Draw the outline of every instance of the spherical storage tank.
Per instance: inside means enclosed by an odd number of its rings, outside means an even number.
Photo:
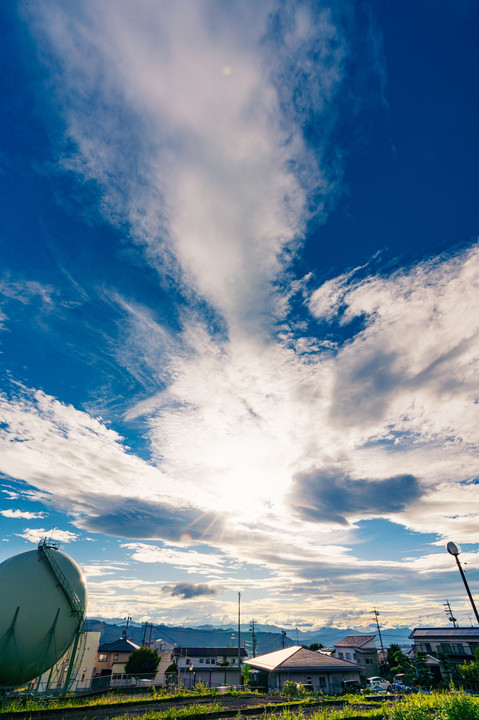
[[[57,549],[57,545],[43,541],[37,549],[14,556],[0,564],[0,686],[14,687],[32,680],[53,666],[71,645],[81,627],[86,609],[86,584],[81,570],[75,561]]]

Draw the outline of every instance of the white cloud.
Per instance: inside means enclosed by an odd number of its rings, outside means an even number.
[[[9,430],[0,436],[0,471],[14,478],[22,480],[39,489],[42,502],[47,502],[49,493],[58,501],[63,497],[66,507],[81,505],[84,498],[97,495],[120,497],[163,497],[168,494],[163,475],[160,471],[128,452],[119,435],[98,420],[39,391],[35,392],[24,391],[11,401],[4,395],[0,395],[0,405],[4,426]]]
[[[1,510],[0,514],[7,518],[18,519],[41,519],[45,517],[46,513],[44,512],[34,512],[24,511],[18,510],[9,509],[5,510]]]
[[[200,572],[206,569],[210,571],[212,567],[221,567],[225,565],[225,559],[220,556],[216,553],[212,554],[201,553],[193,550],[185,551],[181,551],[170,548],[162,548],[142,543],[126,543],[121,546],[132,551],[131,558],[142,563],[162,563],[176,567],[186,568],[192,572]]]
[[[78,534],[68,531],[55,528],[48,530],[41,528],[26,528],[22,533],[16,533],[17,536],[36,544],[45,537],[65,543],[75,542],[78,538]]]

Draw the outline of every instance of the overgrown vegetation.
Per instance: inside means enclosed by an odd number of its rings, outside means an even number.
[[[479,690],[479,647],[475,651],[475,655],[474,660],[458,666],[457,670],[462,680],[466,683],[466,687],[475,691]]]
[[[213,703],[206,705],[199,705],[194,703],[184,708],[170,708],[164,711],[153,711],[147,712],[141,715],[142,720],[179,720],[192,716],[205,715],[209,713],[216,712],[221,709],[219,703]],[[131,716],[127,713],[114,717],[113,720],[131,720]]]
[[[187,690],[182,686],[156,688],[152,686],[141,696],[135,695],[124,697],[125,688],[92,697],[71,697],[54,699],[50,698],[46,701],[40,698],[35,699],[31,696],[19,696],[15,698],[7,698],[0,707],[0,713],[11,712],[20,712],[50,709],[55,709],[112,705],[146,704],[161,701],[165,702],[207,696],[215,697],[219,694],[216,688],[209,688],[198,682],[193,690]],[[253,691],[230,690],[222,694],[223,697],[243,695],[250,695],[258,694]]]
[[[372,708],[368,710],[361,708],[356,709],[347,706],[338,709],[324,708],[317,709],[313,714],[308,713],[307,720],[345,720],[348,718],[367,718],[373,720],[380,720],[383,716],[382,708]],[[305,716],[301,708],[297,709],[290,709],[284,710],[279,713],[267,713],[267,720],[304,720]]]
[[[429,695],[420,694],[407,696],[400,702],[384,706],[384,720],[479,720],[479,698],[468,695],[462,692],[436,692]]]

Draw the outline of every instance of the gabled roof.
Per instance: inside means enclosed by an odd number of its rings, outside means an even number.
[[[195,658],[200,657],[216,657],[220,656],[231,657],[238,657],[238,647],[177,647],[172,651],[175,656]],[[241,657],[246,657],[247,653],[245,648],[240,648]]]
[[[99,646],[98,651],[101,652],[113,652],[117,653],[122,652],[126,652],[130,653],[135,650],[140,648],[140,646],[131,641],[124,638],[120,638],[117,640],[109,643],[105,643]]]
[[[268,671],[299,671],[303,670],[312,671],[333,671],[360,670],[360,666],[355,663],[342,660],[320,653],[306,649],[300,646],[293,646],[253,658],[248,659],[248,663],[251,667]]]
[[[359,648],[372,640],[374,640],[375,636],[374,634],[370,635],[349,635],[345,638],[336,643],[335,642],[335,647],[344,647]]]

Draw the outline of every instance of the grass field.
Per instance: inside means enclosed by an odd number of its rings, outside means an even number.
[[[271,705],[263,707],[263,718],[270,720],[315,720],[344,720],[357,717],[374,720],[479,720],[479,697],[474,697],[461,692],[434,692],[430,695],[415,694],[392,701],[387,701],[376,707],[365,707],[367,696],[354,695],[331,698],[320,697],[326,706],[318,709],[308,708],[309,698],[296,701],[296,707],[278,711],[272,706],[275,702],[280,704],[282,699],[270,697]],[[111,720],[129,720],[128,705],[140,703],[146,705],[141,714],[142,720],[181,720],[220,712],[222,708],[210,692],[181,692],[162,691],[145,694],[141,697],[135,696],[128,698],[113,693],[89,698],[71,698],[54,700],[46,707],[44,703],[34,700],[6,702],[0,710],[0,713],[27,712],[38,710],[53,710],[57,709],[118,706],[118,714]],[[163,710],[157,708],[148,710],[148,702],[173,702],[187,699],[191,702],[185,707],[167,707]],[[225,697],[251,696],[251,706],[256,705],[253,694],[234,691],[220,696]],[[196,700],[201,698],[204,702],[211,695],[211,701],[206,704],[199,704]],[[138,706],[134,713],[138,716]],[[318,701],[318,697],[310,699]]]

